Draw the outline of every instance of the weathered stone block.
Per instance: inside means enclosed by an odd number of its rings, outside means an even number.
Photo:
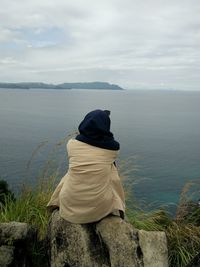
[[[100,221],[100,222],[88,224],[73,224],[64,220],[64,219],[59,216],[59,212],[57,210],[52,213],[49,223],[48,232],[50,263],[51,267],[132,267],[168,267],[168,257],[166,237],[164,232],[155,232],[139,231],[135,229],[128,223],[117,216],[109,216]]]
[[[166,236],[164,232],[152,231],[148,231],[140,230],[138,234],[139,239],[139,243],[143,256],[144,267],[168,267],[168,256],[167,241]]]

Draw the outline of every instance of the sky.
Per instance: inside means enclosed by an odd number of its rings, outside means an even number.
[[[200,90],[200,0],[194,0],[72,0],[0,0],[0,82],[40,82],[53,83],[103,81],[117,84],[127,89],[155,89]]]

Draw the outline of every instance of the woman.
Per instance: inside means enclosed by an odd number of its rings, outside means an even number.
[[[88,223],[95,222],[100,220],[109,214],[118,212],[121,217],[124,217],[125,203],[123,187],[122,186],[115,163],[119,149],[119,143],[115,141],[113,135],[110,131],[110,111],[94,110],[86,115],[84,119],[79,126],[79,135],[77,135],[75,139],[70,139],[67,144],[67,149],[69,160],[69,169],[56,188],[47,206],[49,210],[59,207],[60,216],[66,220],[73,223]]]

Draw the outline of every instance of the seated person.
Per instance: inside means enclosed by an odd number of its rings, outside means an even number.
[[[110,131],[110,112],[106,110],[95,110],[88,113],[80,124],[79,127],[79,135],[77,135],[75,139],[70,139],[67,144],[67,149],[69,161],[69,167],[68,171],[61,180],[54,192],[47,206],[49,210],[53,210],[55,208],[59,208],[59,213],[62,218],[72,223],[90,223],[98,221],[112,213],[117,214],[124,219],[125,203],[124,192],[115,162],[119,151],[119,143],[115,141],[113,135]]]

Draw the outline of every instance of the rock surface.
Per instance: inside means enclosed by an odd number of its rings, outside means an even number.
[[[87,224],[83,225],[77,224],[73,224],[66,221],[59,216],[59,213],[54,211],[50,220],[48,232],[50,253],[51,262],[51,266],[54,267],[62,266],[69,267],[82,267],[89,266],[93,267],[99,266],[103,266],[98,263],[101,259],[96,248],[96,243],[98,239],[93,229],[93,225]]]
[[[27,267],[32,265],[31,260],[31,251],[33,244],[36,240],[37,236],[37,232],[35,228],[32,227],[26,223],[15,222],[11,222],[9,223],[0,223],[0,267]]]
[[[117,216],[109,216],[97,223],[85,224],[73,224],[66,221],[59,216],[59,212],[57,210],[52,213],[50,221],[49,220],[48,232],[50,264],[51,267],[130,267],[168,267],[168,255],[166,237],[164,232],[153,232],[139,231],[135,229],[128,223]]]
[[[143,266],[142,255],[139,247],[138,236],[138,232],[129,224],[117,216],[110,216],[100,221],[96,226],[96,231],[99,236],[101,241],[108,250],[109,260],[110,266],[114,266],[127,267],[131,266],[138,267]]]
[[[12,262],[13,264],[14,258],[14,247],[12,246],[4,246],[4,245],[0,247],[0,267],[7,267],[11,266]]]
[[[144,266],[153,267],[168,267],[168,256],[167,243],[166,236],[164,232],[152,231],[147,231],[141,230],[138,232],[139,240],[139,244],[141,248],[143,254],[143,258]]]

